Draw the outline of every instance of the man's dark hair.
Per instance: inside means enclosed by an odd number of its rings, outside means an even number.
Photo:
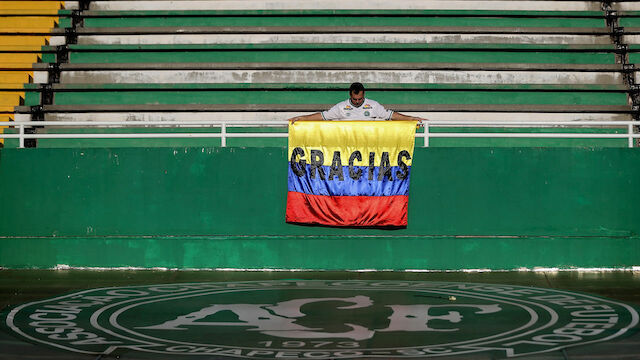
[[[353,83],[352,83],[349,89],[349,92],[355,94],[359,94],[360,92],[364,92],[365,90],[364,85],[359,82],[355,82]]]

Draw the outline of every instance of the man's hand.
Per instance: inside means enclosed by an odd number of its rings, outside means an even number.
[[[298,116],[294,117],[293,117],[287,120],[291,123],[292,124],[293,124],[297,121],[298,121],[300,117]]]
[[[394,112],[392,115],[391,120],[400,120],[417,121],[417,126],[420,127],[424,127],[424,122],[428,121],[428,119],[421,118],[419,117],[402,114],[403,113]]]
[[[297,116],[289,119],[292,125],[293,124],[298,121],[317,121],[324,120],[320,112],[316,113],[315,113],[308,115]]]

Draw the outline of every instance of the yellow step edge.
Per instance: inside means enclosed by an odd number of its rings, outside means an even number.
[[[53,28],[58,22],[57,17],[33,17],[26,16],[22,17],[11,17],[2,19],[2,22],[0,22],[0,29],[7,29],[16,28],[20,29],[29,28]]]
[[[24,89],[24,84],[22,83],[0,83],[0,89],[14,89],[18,90],[20,89]]]
[[[48,45],[48,36],[30,36],[24,35],[14,36],[0,35],[0,43],[7,45],[40,45],[38,46]]]
[[[30,83],[33,77],[33,73],[24,71],[21,72],[17,71],[0,71],[0,77],[4,80],[2,81],[17,83]]]
[[[28,27],[20,28],[13,27],[11,28],[7,28],[0,26],[0,35],[7,34],[28,34],[32,33],[41,34],[51,34],[53,27],[36,27],[38,28],[33,27],[27,28]]]
[[[12,106],[0,105],[0,112],[5,113],[5,114],[2,115],[7,115],[11,116],[14,113],[14,108],[16,107]],[[12,113],[11,114],[11,115],[9,114],[6,113]]]
[[[33,53],[10,53],[8,54],[4,53],[0,53],[0,64],[19,63],[35,63],[39,62],[41,58],[39,54]]]
[[[5,15],[26,15],[24,16],[33,15],[59,15],[59,9],[8,9],[10,10],[4,9],[0,9],[0,16]]]
[[[7,99],[12,98],[24,98],[25,94],[25,90],[21,89],[17,89],[13,90],[9,89],[4,89],[0,90],[0,101],[4,102],[6,105],[10,105],[14,102],[11,103],[7,102]]]
[[[24,104],[24,93],[20,94],[21,93],[16,93],[0,92],[0,106],[19,106],[23,104]]]
[[[11,63],[7,62],[5,63],[0,63],[0,71],[9,71],[31,69],[33,68],[33,62],[23,63]]]
[[[29,52],[33,51],[40,52],[41,50],[41,45],[9,45],[3,44],[1,45],[0,46],[0,52],[13,51],[20,51]]]
[[[0,123],[13,121],[14,119],[13,115],[0,115]],[[0,126],[0,133],[4,133],[3,129],[5,129],[9,127],[7,126]],[[0,144],[4,144],[4,139],[0,139]]]
[[[26,9],[60,9],[64,8],[64,1],[0,1],[0,9],[10,10],[17,9],[15,10]]]

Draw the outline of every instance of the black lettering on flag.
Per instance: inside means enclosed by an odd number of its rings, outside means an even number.
[[[396,173],[396,177],[401,180],[407,178],[409,172],[407,164],[403,161],[403,157],[410,161],[411,157],[407,150],[402,150],[398,155],[397,161],[399,168],[403,171],[397,171]]]
[[[337,175],[339,180],[343,182],[344,178],[341,160],[341,156],[340,151],[334,151],[332,163],[329,174],[328,179],[331,180]]]
[[[310,178],[315,180],[316,173],[316,169],[318,170],[319,176],[321,180],[325,180],[326,176],[322,167],[324,160],[324,155],[322,151],[318,150],[310,150]]]
[[[306,161],[301,158],[305,156],[304,149],[297,147],[293,149],[290,161],[290,165],[293,172],[299,177],[305,176],[306,171]],[[296,160],[297,156],[300,156],[301,160],[300,158],[299,164]]]
[[[356,173],[356,171],[354,171],[354,160],[357,159],[358,161],[362,161],[362,155],[360,151],[356,150],[350,155],[349,160],[349,175],[352,179],[357,180],[361,179],[362,173],[362,169],[358,169]]]
[[[383,152],[381,157],[381,161],[379,169],[378,181],[382,181],[386,176],[390,181],[393,181],[390,162],[389,157],[389,153],[387,152]]]
[[[375,166],[374,162],[375,158],[375,152],[370,152],[369,155],[369,165],[368,180],[371,181],[373,180]]]

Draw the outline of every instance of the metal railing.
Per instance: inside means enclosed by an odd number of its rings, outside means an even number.
[[[269,133],[255,132],[251,133],[247,132],[240,133],[228,132],[228,128],[257,127],[282,127],[284,131],[288,125],[287,120],[277,121],[235,121],[213,120],[195,120],[193,121],[24,121],[4,123],[0,125],[19,129],[17,134],[1,133],[0,138],[9,139],[19,139],[19,147],[24,148],[25,139],[118,139],[149,138],[220,138],[222,147],[226,146],[227,138],[288,138],[288,132]],[[613,139],[627,139],[629,148],[634,147],[634,139],[640,138],[640,133],[634,133],[634,127],[640,126],[640,121],[471,121],[467,120],[457,121],[449,120],[445,121],[429,121],[424,123],[424,133],[416,133],[416,137],[424,138],[424,147],[429,147],[430,139],[435,138],[568,138]],[[559,132],[533,133],[527,132],[519,133],[507,132],[503,133],[489,132],[431,132],[432,127],[468,127],[492,129],[497,128],[532,127],[594,127],[625,128],[625,133],[565,133]],[[169,132],[147,133],[80,133],[32,134],[24,132],[26,128],[43,127],[73,127],[111,129],[120,129],[128,127],[141,127],[157,129],[169,128],[219,128],[221,132],[201,132],[179,133]]]

